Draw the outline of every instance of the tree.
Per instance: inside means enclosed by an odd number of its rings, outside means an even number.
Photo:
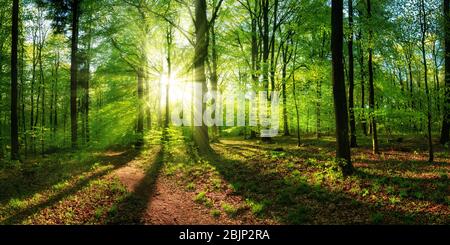
[[[333,94],[336,125],[336,137],[337,145],[336,158],[338,159],[341,168],[344,175],[350,175],[353,171],[353,167],[351,163],[350,148],[348,136],[348,120],[345,85],[343,61],[343,0],[336,0],[332,2],[332,14],[331,18],[332,24],[332,36],[331,40],[332,60],[332,70],[333,90]]]
[[[207,6],[205,0],[196,0],[195,5],[195,47],[194,60],[193,64],[195,81],[201,84],[202,90],[201,98],[203,98],[205,93],[207,92],[207,88],[205,70],[205,63],[208,53],[208,44],[207,40],[208,30],[208,22],[206,14]],[[201,120],[201,126],[194,126],[194,140],[200,151],[206,152],[210,150],[209,140],[208,129],[203,120]],[[206,104],[203,100],[202,105],[202,111],[196,111],[197,114],[201,113],[200,118],[202,118],[203,113],[206,108]]]
[[[420,0],[420,8],[419,15],[420,21],[419,19],[421,34],[421,48],[423,63],[424,71],[424,75],[425,91],[427,99],[427,130],[428,134],[429,156],[429,162],[433,162],[434,158],[433,150],[432,135],[432,121],[431,123],[432,118],[431,109],[431,98],[428,83],[428,70],[426,52],[425,45],[428,31],[427,14],[425,8],[425,4],[424,0]]]
[[[356,136],[356,127],[354,111],[354,67],[353,44],[353,5],[352,0],[348,0],[348,16],[349,28],[350,32],[348,40],[348,58],[349,66],[348,70],[349,92],[349,96],[348,100],[349,104],[349,108],[350,130],[350,147],[357,147]]]
[[[440,141],[441,144],[447,144],[450,140],[450,46],[450,0],[444,0],[443,4],[444,18],[444,31],[445,39],[444,37],[445,48],[444,53],[445,59],[444,57],[445,63],[445,87],[444,108],[444,112],[442,126]]]
[[[377,130],[377,126],[375,114],[375,98],[374,85],[373,62],[373,32],[370,25],[369,30],[369,47],[368,51],[369,55],[368,63],[369,85],[369,107],[370,111],[369,113],[370,125],[372,137],[372,148],[373,154],[378,154],[379,150]],[[371,0],[367,0],[367,11],[369,22],[372,17]]]
[[[19,160],[19,150],[18,127],[18,111],[17,107],[18,99],[18,47],[19,25],[19,0],[13,0],[12,17],[12,34],[11,57],[11,160]]]
[[[71,48],[71,65],[70,72],[71,70],[71,75],[70,92],[71,90],[70,99],[70,104],[71,126],[71,138],[72,148],[77,148],[77,101],[78,65],[77,59],[78,51],[78,35],[79,31],[78,27],[79,19],[79,0],[72,0],[71,6],[72,14],[72,24],[71,22],[72,27]]]

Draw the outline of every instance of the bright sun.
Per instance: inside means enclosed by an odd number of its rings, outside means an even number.
[[[161,87],[160,91],[161,95],[161,99],[165,102],[166,94],[166,85],[169,84],[169,97],[170,103],[181,101],[185,99],[189,98],[189,92],[191,89],[189,85],[191,84],[187,83],[182,82],[174,76],[170,77],[170,78],[165,75],[162,75],[160,79],[161,79]]]

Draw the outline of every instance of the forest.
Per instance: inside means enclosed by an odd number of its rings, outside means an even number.
[[[0,0],[0,224],[232,224],[296,225],[303,224],[450,224],[450,48],[450,0],[129,0]]]

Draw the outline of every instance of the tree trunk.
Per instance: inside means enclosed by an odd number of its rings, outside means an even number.
[[[143,123],[144,125],[144,102],[143,98],[144,94],[143,88],[144,84],[144,75],[142,69],[140,69],[137,74],[137,78],[138,80],[137,82],[138,110],[137,131],[136,129],[137,135],[137,139],[136,146],[139,147],[143,145],[143,140],[144,128]]]
[[[292,65],[293,68],[292,73],[292,82],[293,86],[292,91],[293,89],[293,94],[296,112],[297,134],[297,145],[300,146],[301,144],[300,126],[300,122],[299,107],[296,93],[296,89],[295,70],[297,54],[297,51],[298,43],[297,41],[295,47],[294,51],[294,55]]]
[[[365,114],[365,104],[366,106],[365,97],[365,81],[364,62],[364,57],[363,48],[361,44],[359,46],[360,53],[360,57],[359,61],[360,65],[360,69],[361,87],[361,113],[360,118],[361,116],[361,122],[362,130],[364,135],[367,136],[367,122]],[[358,38],[360,42],[362,38],[361,30],[358,35]]]
[[[78,63],[78,35],[79,29],[78,31],[79,13],[79,0],[72,0],[72,27],[71,50],[71,65],[70,72],[71,70],[70,102],[70,106],[71,128],[71,145],[74,150],[77,146],[77,85]]]
[[[11,160],[19,160],[19,150],[18,127],[18,112],[17,108],[18,96],[18,46],[19,26],[18,28],[19,20],[19,0],[13,0],[12,17],[12,34],[11,57]]]
[[[332,60],[332,69],[333,91],[334,104],[336,123],[336,134],[337,148],[336,157],[338,160],[343,173],[346,176],[350,175],[353,171],[353,167],[351,163],[350,148],[348,134],[348,119],[345,87],[343,63],[343,0],[334,0],[332,3],[332,12],[331,16],[332,20],[332,36],[331,40]]]
[[[424,0],[421,0],[421,11],[420,11],[422,19],[421,22],[421,30],[422,34],[421,43],[422,51],[422,55],[424,70],[424,76],[425,90],[427,98],[427,129],[428,135],[429,153],[429,157],[428,161],[433,163],[434,157],[433,151],[432,134],[432,121],[431,123],[432,118],[431,109],[432,111],[431,98],[428,83],[428,70],[426,54],[425,45],[426,45],[427,25],[427,21],[425,9],[425,5]]]
[[[348,7],[349,15],[348,19],[349,23],[350,35],[348,41],[348,45],[349,67],[348,75],[349,87],[349,99],[348,97],[349,105],[349,109],[350,131],[350,147],[357,147],[356,134],[356,127],[354,111],[354,68],[353,45],[353,5],[352,0],[348,0]]]
[[[218,58],[216,41],[215,22],[214,22],[212,23],[211,24],[211,39],[212,45],[211,49],[212,55],[211,53],[212,61],[211,83],[212,91],[217,94],[216,95],[217,97],[218,87],[218,75],[217,71],[218,65]],[[219,135],[218,127],[215,123],[212,128],[213,137],[212,137],[215,142],[218,139]],[[215,118],[217,114],[216,111],[216,105],[218,101],[217,101],[213,104],[214,108],[211,109],[215,112],[211,116]]]
[[[287,62],[285,56],[284,58],[283,57],[284,61],[282,72],[282,90],[283,108],[283,114],[284,132],[284,136],[288,136],[290,135],[289,131],[288,122],[287,103],[286,84]]]
[[[167,57],[168,75],[167,73],[168,80],[166,86],[166,103],[165,120],[165,125],[164,123],[165,129],[169,127],[169,112],[170,92],[169,94],[170,88],[170,84],[172,73],[171,53],[172,43],[173,38],[172,27],[173,26],[169,25],[166,35],[167,53]]]
[[[369,101],[370,115],[369,113],[370,124],[372,139],[372,146],[373,154],[379,154],[379,149],[377,132],[375,112],[375,99],[374,88],[373,65],[373,57],[372,59],[373,53],[372,43],[373,35],[372,30],[370,30],[369,33],[369,59],[368,63],[369,79]],[[367,9],[369,21],[371,20],[372,13],[371,12],[371,0],[367,0]]]
[[[207,40],[208,30],[208,26],[206,14],[207,9],[206,0],[196,0],[195,5],[195,30],[196,38],[194,58],[194,73],[195,81],[201,84],[202,88],[201,98],[203,99],[204,96],[207,91],[207,88],[205,72],[205,62],[208,52],[208,44]],[[209,143],[208,129],[203,120],[201,120],[201,126],[194,126],[194,140],[200,152],[207,152],[211,150]],[[201,119],[206,107],[206,103],[202,99],[202,107],[201,111],[197,111],[194,113],[201,113]]]
[[[269,39],[269,0],[262,0],[262,4],[261,8],[262,12],[262,23],[263,27],[262,34],[262,43],[263,49],[262,56],[262,60],[263,68],[262,66],[263,81],[264,91],[266,91],[268,96],[267,95],[268,100],[270,98],[269,93],[269,66],[268,61],[270,52]],[[272,138],[268,137],[261,137],[262,141],[266,142],[270,142]],[[267,113],[268,115],[269,111],[267,108]]]
[[[271,58],[270,56],[270,73],[271,91],[275,91],[275,70],[277,65],[277,61],[275,57],[275,46],[276,42],[275,38],[278,26],[277,23],[278,8],[278,4],[279,0],[274,0],[274,8],[272,33],[269,46]],[[268,98],[270,98],[270,95],[268,95]]]
[[[444,23],[445,23],[444,27],[445,39],[445,88],[444,109],[444,113],[441,133],[440,142],[442,144],[447,144],[450,140],[450,47],[449,49],[450,43],[450,0],[444,0],[444,13],[445,19]]]
[[[248,11],[250,12],[251,22],[251,45],[252,77],[253,87],[257,87],[259,84],[259,60],[260,62],[259,55],[258,32],[257,28],[258,28],[257,22],[258,20],[257,16],[251,11]],[[250,140],[256,138],[256,132],[254,128],[251,128],[250,136]],[[259,7],[259,1],[255,1],[254,11],[257,11]],[[259,115],[258,110],[259,112],[259,106],[257,109],[257,115]]]

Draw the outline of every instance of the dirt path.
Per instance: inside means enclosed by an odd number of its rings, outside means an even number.
[[[152,167],[145,165],[157,164],[155,158],[156,152],[152,152],[149,157],[144,157],[138,161],[133,161],[113,173],[126,187],[128,191],[134,195],[139,199],[147,199],[142,201],[146,204],[145,210],[140,211],[140,219],[139,223],[146,224],[242,224],[250,224],[254,222],[245,215],[238,217],[230,217],[226,215],[213,216],[211,213],[212,207],[208,207],[200,203],[194,201],[197,194],[195,191],[189,191],[177,182],[176,176],[170,176],[163,173],[164,165],[170,160],[175,160],[167,156],[161,157],[163,162],[158,174],[154,175],[157,178],[151,183],[146,184],[143,189],[142,184],[148,176],[148,173],[143,169]],[[185,149],[176,149],[180,151],[185,151]],[[132,209],[127,210],[132,211]]]

